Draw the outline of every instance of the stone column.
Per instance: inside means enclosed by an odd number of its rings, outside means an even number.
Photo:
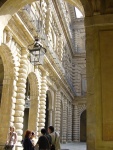
[[[52,17],[51,8],[52,1],[50,0],[49,1],[47,5],[47,9],[45,22],[46,29],[45,27],[45,32],[48,37],[49,42],[50,41],[50,37],[51,31],[50,26],[51,28],[51,21]]]
[[[26,89],[25,91],[26,86],[27,72],[28,67],[27,56],[28,53],[26,49],[22,49],[22,54],[20,62],[19,75],[18,74],[17,90],[16,103],[15,108],[14,123],[16,130],[16,131],[18,135],[18,144],[20,144],[21,139],[22,141],[23,127],[23,119],[24,113],[25,97],[25,93]]]
[[[68,99],[64,98],[63,109],[63,118],[62,131],[62,142],[65,143],[66,143],[67,137],[67,100]]]
[[[45,27],[46,14],[47,8],[46,9],[47,5],[45,1],[46,0],[42,0],[41,3],[41,9],[42,23],[42,34],[46,33],[45,32],[46,25]]]
[[[61,94],[59,90],[56,92],[56,99],[55,112],[55,130],[59,132],[60,134],[60,129],[61,115]]]
[[[0,144],[4,144],[6,142],[7,134],[9,131],[10,124],[11,125],[13,125],[14,117],[15,110],[16,94],[16,81],[9,76],[4,76],[3,84],[2,95],[1,108],[0,123],[0,131],[1,129],[0,136]]]
[[[52,117],[53,111],[52,109],[49,109],[49,125],[52,125],[52,119],[53,115]]]
[[[68,140],[67,138],[68,142],[70,142],[72,141],[72,106],[70,102],[69,102],[68,115],[68,123],[67,132]]]
[[[62,63],[63,53],[63,43],[64,43],[62,35],[60,35],[56,38],[58,38],[57,41],[57,54],[59,58],[59,59]]]
[[[79,106],[75,105],[73,107],[73,123],[72,130],[73,136],[72,134],[73,140],[73,141],[77,142],[80,141],[80,125],[79,112],[78,107]]]
[[[96,56],[94,56],[95,50],[95,46],[97,45],[96,41],[96,36],[98,37],[96,29],[96,27],[88,27],[90,28],[86,28],[86,63],[87,85],[87,149],[90,150],[90,149],[95,150],[95,142],[96,138],[95,140],[96,123],[96,101],[94,97],[96,96],[96,94],[94,91],[95,88],[94,87],[95,73],[97,72],[94,72],[95,67],[94,66],[94,58],[96,61]],[[97,54],[97,59],[98,57],[98,52]],[[93,94],[95,93],[95,95]],[[100,92],[100,89],[99,90]]]
[[[39,133],[38,131],[39,115],[39,109],[40,101],[41,85],[41,72],[39,70],[38,66],[39,65],[35,66],[35,73],[33,73],[29,74],[28,78],[30,83],[30,102],[31,100],[30,104],[29,119],[29,123],[28,127],[29,129],[34,131],[36,134],[37,137]]]
[[[45,126],[45,114],[46,110],[45,112],[46,106],[46,97],[47,85],[46,76],[45,72],[43,76],[42,74],[41,87],[40,99],[39,110],[39,119],[38,126],[38,130],[39,134],[38,132],[39,135],[42,127],[43,129]]]
[[[113,15],[107,15],[96,15],[92,17],[86,18],[85,17],[86,37],[86,55],[87,77],[87,149],[90,150],[112,150],[113,148],[113,90],[112,92],[113,86],[113,69],[112,71],[113,62]]]

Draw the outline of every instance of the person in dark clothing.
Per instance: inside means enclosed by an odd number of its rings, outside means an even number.
[[[41,130],[42,135],[39,137],[39,139],[37,143],[39,146],[39,150],[50,150],[51,137],[48,135],[46,135],[46,130],[44,128],[42,129]]]
[[[23,141],[23,145],[24,149],[22,150],[34,150],[34,147],[30,139],[30,138],[32,134],[32,132],[28,130],[27,130],[25,134],[24,140]]]

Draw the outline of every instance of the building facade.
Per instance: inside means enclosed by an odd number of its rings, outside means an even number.
[[[76,13],[73,6],[62,0],[55,1],[47,0],[43,0],[41,1],[37,1],[26,5],[20,9],[11,17],[4,29],[1,40],[0,53],[0,62],[1,67],[0,78],[0,94],[1,98],[0,103],[1,107],[0,108],[0,144],[2,145],[5,143],[7,134],[9,129],[10,124],[16,126],[16,131],[18,135],[17,149],[20,149],[23,136],[26,129],[32,130],[36,132],[37,138],[40,134],[40,130],[44,127],[47,129],[49,125],[53,125],[56,131],[60,132],[61,142],[63,143],[75,141],[86,141],[86,94],[87,90],[86,81],[86,60],[85,43],[85,39],[84,18],[76,18]],[[30,61],[30,57],[32,57],[29,51],[29,47],[33,42],[37,35],[41,43],[46,50],[46,53],[44,57],[44,61],[43,66]],[[85,124],[81,121],[85,119]],[[82,120],[83,112],[85,114]]]
[[[113,72],[112,68],[113,64],[113,17],[113,1],[111,0],[64,0],[80,9],[84,16],[86,38],[85,42],[86,52],[86,67],[87,89],[87,150],[112,150],[113,148],[113,103],[112,99],[113,95],[112,89],[113,85]],[[20,66],[29,67],[28,63],[24,64],[26,59],[26,50],[21,53],[20,58],[23,57],[23,60],[19,59],[20,65],[15,63],[17,60],[15,56],[17,54],[10,52],[9,47],[5,45],[3,41],[5,38],[4,34],[6,29],[9,30],[8,27],[9,23],[11,23],[11,19],[13,20],[13,24],[10,24],[14,31],[14,25],[19,18],[15,21],[15,14],[22,8],[28,4],[30,4],[36,0],[1,0],[0,3],[0,41],[1,69],[5,72],[2,71],[0,80],[2,81],[4,76],[2,93],[2,97],[0,111],[0,127],[1,131],[0,140],[2,144],[5,140],[7,127],[8,128],[11,122],[16,125],[20,139],[23,131],[23,113],[20,108],[22,105],[24,111],[24,105],[19,96],[25,96],[25,94],[20,94],[26,90],[18,88],[21,84],[21,82],[24,76],[25,79],[23,68],[19,72]],[[44,95],[46,82],[47,82],[45,74],[41,72],[43,74],[41,82],[41,86],[38,83],[38,87],[43,87],[43,93],[41,89],[36,93],[41,96],[38,98],[43,101],[39,106],[39,111],[41,115],[46,113],[42,109],[44,102]],[[20,37],[14,36],[12,38],[21,39],[21,41],[16,40],[17,49],[23,48],[27,49],[28,43],[30,44],[32,42],[31,37],[27,39]],[[65,91],[63,95],[63,99],[69,99],[71,100],[69,92]],[[10,34],[6,37],[7,45],[10,45],[11,41],[11,37]],[[84,108],[83,104],[79,110],[75,106],[75,116],[78,112],[78,117],[80,110]],[[66,140],[66,128],[63,128],[62,135],[65,135],[63,139]],[[38,121],[38,126],[44,125],[44,119]],[[81,117],[84,118],[86,112],[84,110],[82,115],[81,113]],[[18,29],[16,28],[15,32],[19,31],[20,28],[22,28],[21,23]],[[85,89],[85,77],[83,74],[83,79],[84,87]],[[58,16],[62,19],[67,18],[67,16],[62,18],[59,12]],[[58,1],[52,0],[55,6]],[[62,79],[59,83],[61,88],[61,83],[65,80]],[[60,22],[62,27],[63,27],[64,22]],[[29,32],[24,32],[24,38],[25,34],[29,34]],[[63,32],[69,34],[62,28]],[[66,122],[67,117],[62,121]],[[73,101],[73,105],[78,102]],[[55,10],[58,10],[58,7],[55,7]],[[61,42],[65,42],[65,40],[61,40]],[[56,71],[56,68],[51,71]],[[67,88],[63,88],[64,90],[69,89]],[[67,45],[70,47],[68,41]],[[70,93],[73,95],[74,91]],[[73,126],[72,129],[76,131]],[[66,40],[69,38],[66,36]],[[18,85],[16,84],[18,79]],[[78,120],[78,126],[79,124],[79,118]],[[30,73],[30,68],[28,72]],[[68,103],[66,102],[64,106]],[[18,116],[19,112],[21,114]],[[22,117],[18,118],[20,115]],[[71,51],[71,48],[68,49]],[[59,8],[61,8],[61,4]],[[20,32],[21,36],[22,32]],[[57,78],[55,78],[58,82]],[[6,94],[8,95],[6,98]],[[68,96],[67,98],[66,93]],[[62,9],[59,10],[62,11]],[[28,74],[25,75],[28,76]]]

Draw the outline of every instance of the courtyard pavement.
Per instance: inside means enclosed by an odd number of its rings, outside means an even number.
[[[61,150],[86,150],[86,143],[82,142],[78,143],[71,143],[61,144]]]

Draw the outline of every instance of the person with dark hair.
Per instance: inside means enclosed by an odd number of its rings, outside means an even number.
[[[34,147],[30,139],[32,134],[32,132],[28,130],[26,130],[24,138],[23,143],[24,150],[34,150]]]
[[[46,130],[44,128],[42,129],[41,130],[41,134],[42,134],[39,138],[38,142],[37,143],[39,146],[39,150],[50,150],[50,146],[51,138],[50,136],[46,134]]]
[[[51,137],[51,142],[52,146],[51,144],[51,150],[60,150],[61,149],[60,146],[60,137],[58,132],[54,131],[54,127],[53,126],[49,126],[48,128],[48,132]]]

